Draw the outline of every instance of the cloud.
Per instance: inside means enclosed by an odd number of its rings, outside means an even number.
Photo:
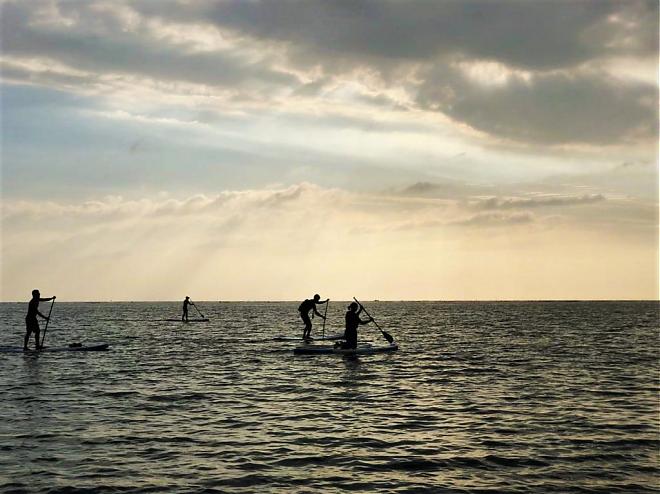
[[[418,182],[405,188],[400,192],[405,195],[417,196],[440,195],[449,195],[456,192],[458,190],[464,190],[464,186],[462,184],[452,183],[440,183]]]
[[[617,168],[621,169],[640,168],[648,168],[655,164],[651,161],[645,160],[634,160],[632,161],[626,161],[620,164]]]
[[[586,195],[568,197],[564,196],[555,196],[535,198],[513,198],[501,199],[495,197],[472,202],[472,207],[476,209],[487,210],[536,208],[545,207],[556,207],[591,204],[606,200],[602,194],[584,194]]]
[[[535,220],[534,215],[528,212],[522,212],[520,213],[505,214],[497,213],[481,213],[470,217],[452,222],[451,225],[457,226],[474,227],[490,227],[494,226],[501,227],[508,227],[514,225],[518,225],[531,223]]]
[[[441,112],[460,122],[493,136],[519,142],[551,145],[571,143],[604,144],[640,139],[648,141],[657,135],[657,86],[632,82],[624,83],[598,68],[601,60],[622,55],[657,58],[657,21],[657,4],[653,2],[587,2],[558,4],[545,2],[419,2],[304,2],[286,1],[276,2],[226,2],[198,14],[223,28],[262,39],[285,43],[291,60],[306,67],[321,66],[330,74],[341,74],[357,68],[367,68],[381,74],[386,85],[408,73],[407,90],[417,93],[417,103],[422,109]],[[463,72],[472,66],[472,75],[491,67],[479,84]],[[417,87],[411,79],[421,81]]]
[[[103,94],[139,92],[141,88],[170,95],[175,92],[207,95],[238,108],[287,108],[292,114],[313,106],[319,121],[339,103],[382,112],[407,110],[447,116],[457,129],[480,131],[484,136],[507,142],[551,146],[574,144],[599,145],[653,140],[657,134],[657,85],[617,76],[611,68],[649,59],[657,74],[657,1],[515,2],[468,1],[464,2],[334,1],[229,1],[215,3],[163,2],[38,1],[28,4],[10,1],[3,4],[3,56],[10,58],[5,78]],[[51,69],[30,65],[31,60],[49,61]],[[335,125],[362,125],[360,119],[346,120]]]
[[[607,220],[578,213],[582,208],[566,209],[561,217],[544,215],[541,210],[474,211],[458,200],[436,201],[398,195],[353,193],[304,183],[269,189],[233,190],[175,198],[164,195],[130,199],[114,196],[79,202],[5,201],[3,208],[3,231],[2,298],[19,300],[36,285],[69,299],[173,299],[182,291],[197,293],[196,298],[231,299],[294,299],[320,287],[338,297],[358,293],[387,293],[388,297],[432,298],[458,290],[476,298],[496,295],[473,287],[487,286],[491,276],[503,276],[521,259],[527,259],[537,276],[565,276],[561,269],[540,273],[549,255],[572,267],[572,276],[591,277],[601,268],[570,264],[576,252],[590,252],[590,259],[622,263],[622,252],[637,253],[635,268],[618,264],[610,271],[619,294],[621,276],[642,270],[647,278],[657,234],[657,212],[630,202],[607,201]],[[355,266],[369,266],[369,276],[359,276]],[[525,297],[513,288],[508,296]],[[645,281],[634,290],[649,290]]]
[[[265,88],[286,87],[297,83],[297,78],[291,74],[270,67],[268,62],[249,60],[225,49],[202,52],[191,51],[188,46],[170,42],[167,38],[158,35],[158,26],[152,25],[135,11],[127,18],[120,16],[122,5],[114,8],[106,4],[95,2],[64,2],[51,5],[50,2],[36,2],[30,5],[8,2],[3,5],[3,54],[16,58],[42,58],[54,60],[60,65],[95,76],[94,82],[97,86],[110,83],[109,77],[119,78],[126,76],[165,82],[184,82],[232,89],[240,93],[243,86],[256,90]],[[108,8],[97,9],[100,4]]]
[[[643,140],[648,141],[657,134],[657,88],[639,83],[623,84],[602,72],[582,71],[531,75],[527,77],[510,75],[503,84],[484,86],[468,77],[456,67],[433,67],[425,76],[418,95],[418,101],[421,106],[433,111],[439,111],[484,133],[518,142],[540,144],[608,144],[615,142]]]
[[[464,200],[472,196],[489,194],[493,192],[493,187],[484,185],[469,184],[459,180],[455,180],[443,179],[442,181],[434,182],[417,182],[400,190],[398,193],[405,196],[425,198],[447,198],[451,199]]]
[[[239,213],[244,210],[249,211],[262,210],[276,214],[279,208],[284,208],[293,203],[296,208],[310,200],[317,201],[340,201],[344,193],[336,189],[323,189],[314,184],[302,183],[282,189],[270,189],[235,191],[226,191],[213,195],[199,194],[182,199],[164,198],[145,198],[137,200],[124,199],[120,196],[108,196],[102,199],[69,204],[51,201],[10,201],[3,207],[3,216],[5,220],[12,221],[18,219],[37,219],[48,222],[52,218],[90,218],[95,221],[105,218],[130,218],[139,217],[216,215],[230,212]]]
[[[605,1],[555,4],[547,2],[510,2],[466,1],[462,2],[334,1],[306,1],[292,0],[243,2],[234,0],[190,9],[171,9],[165,14],[181,20],[204,19],[220,27],[266,40],[276,40],[289,44],[292,51],[310,63],[323,63],[331,59],[351,59],[356,63],[386,64],[390,61],[434,62],[439,58],[460,54],[471,58],[497,60],[511,66],[539,69],[547,69],[571,66],[611,52],[655,53],[656,43],[653,37],[655,25],[647,18],[658,10],[654,2],[629,2],[625,4]],[[156,14],[152,6],[147,5],[143,10]],[[624,47],[620,41],[624,36],[627,40]]]

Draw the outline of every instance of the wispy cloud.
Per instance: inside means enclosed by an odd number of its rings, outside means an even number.
[[[653,216],[646,215],[643,205],[615,200],[609,207],[605,224],[598,215],[582,216],[578,204],[547,215],[539,205],[476,212],[465,200],[427,201],[398,195],[353,193],[304,183],[284,188],[227,191],[176,198],[163,195],[134,200],[115,196],[79,202],[6,201],[3,207],[3,298],[21,298],[33,285],[54,286],[68,298],[120,298],[145,299],[177,297],[178,290],[196,289],[213,298],[297,298],[300,291],[315,290],[315,282],[348,296],[347,290],[375,290],[379,283],[385,287],[394,279],[406,279],[415,274],[404,288],[410,298],[423,298],[432,292],[419,291],[419,286],[429,286],[442,292],[449,286],[469,290],[475,296],[492,297],[496,294],[475,289],[484,274],[474,270],[487,258],[497,266],[518,255],[543,258],[554,245],[562,245],[562,259],[570,260],[571,249],[592,249],[594,257],[606,262],[609,256],[630,248],[649,263],[656,245],[657,229]],[[371,275],[364,280],[353,278],[354,265],[369,264]],[[463,277],[469,271],[476,286],[468,288]],[[590,277],[591,271],[583,266],[577,272]],[[630,224],[630,218],[636,218],[647,226]],[[535,245],[521,254],[519,245]],[[422,264],[430,268],[426,273],[418,271]],[[611,202],[598,200],[594,206]],[[639,289],[649,290],[644,282]]]
[[[587,194],[578,196],[555,196],[527,198],[499,198],[495,197],[474,201],[471,205],[476,209],[488,210],[499,209],[518,209],[548,207],[558,207],[591,204],[606,200],[602,194]]]
[[[534,221],[534,216],[528,212],[524,212],[520,213],[505,214],[497,213],[481,213],[452,223],[453,225],[462,226],[507,226],[531,223]]]

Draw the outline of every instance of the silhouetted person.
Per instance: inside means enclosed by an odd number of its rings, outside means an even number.
[[[28,344],[31,333],[35,333],[35,349],[38,350],[41,348],[40,341],[40,329],[37,316],[39,316],[46,320],[50,319],[38,311],[39,302],[44,301],[50,301],[55,299],[55,296],[48,298],[40,298],[40,292],[36,289],[32,291],[32,298],[28,305],[28,311],[25,318],[26,328],[26,334],[24,338],[24,345],[23,347],[24,351],[28,350]]]
[[[181,319],[183,321],[188,322],[188,305],[196,305],[190,300],[189,296],[186,296],[184,301],[183,302],[183,311]]]
[[[307,299],[302,302],[299,307],[300,316],[303,321],[305,325],[303,333],[303,339],[309,339],[311,334],[312,324],[309,315],[310,311],[324,319],[326,318],[316,310],[316,305],[326,304],[330,300],[328,299],[322,302],[320,300],[320,296],[316,293],[312,299]]]
[[[353,302],[348,306],[348,310],[345,316],[345,324],[346,322],[344,337],[345,341],[342,345],[342,348],[347,349],[353,349],[357,348],[357,330],[359,325],[366,324],[374,320],[371,317],[367,320],[361,320],[359,316],[360,313],[363,309],[363,307],[355,302]]]

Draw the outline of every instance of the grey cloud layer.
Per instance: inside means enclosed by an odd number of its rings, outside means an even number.
[[[573,143],[602,144],[656,139],[657,131],[657,86],[614,77],[602,69],[604,61],[634,57],[657,59],[658,6],[656,1],[611,2],[607,1],[451,1],[437,2],[290,0],[244,2],[231,0],[219,2],[118,2],[99,11],[93,2],[68,1],[51,3],[72,25],[42,22],[49,14],[35,14],[35,6],[47,6],[52,2],[8,2],[3,5],[3,53],[13,57],[47,57],[96,75],[126,74],[154,80],[191,83],[231,90],[267,103],[281,90],[295,98],[314,98],[337,78],[354,78],[356,69],[378,76],[369,83],[374,94],[394,87],[403,89],[415,109],[441,113],[496,138],[525,143],[552,145]],[[185,42],[173,43],[157,37],[145,26],[149,20],[182,25],[191,31],[208,25],[252,48],[269,47],[282,55],[277,66],[267,55],[253,60],[228,50],[195,51]],[[466,74],[466,66],[488,62],[504,74],[497,85],[475,81]],[[295,75],[290,70],[311,71],[319,68],[310,82]],[[68,84],[90,84],[86,77],[60,76]],[[13,68],[5,76],[30,80],[30,75]],[[372,103],[392,106],[389,98],[375,95]],[[136,15],[128,22],[120,7]],[[45,82],[59,80],[46,73]]]
[[[218,25],[264,39],[275,39],[292,44],[292,49],[310,54],[316,53],[321,64],[329,53],[338,58],[353,59],[359,64],[370,58],[384,60],[435,61],[438,56],[464,55],[470,58],[498,60],[512,66],[536,69],[564,68],[605,54],[622,53],[650,54],[655,52],[654,23],[647,20],[656,10],[653,2],[623,2],[593,1],[583,2],[553,1],[524,2],[520,1],[487,1],[461,0],[437,2],[404,2],[393,0],[352,1],[334,0],[288,0],[248,2],[233,0],[198,5],[194,14],[187,6],[183,9],[169,9],[165,14],[188,20],[208,20]],[[164,14],[152,4],[134,3],[136,7],[153,15]],[[625,51],[615,43],[623,36],[634,36],[634,41]],[[607,26],[609,16],[616,14],[623,20],[635,22],[634,26],[622,22]]]
[[[101,14],[90,11],[91,2],[81,4],[62,2],[63,13],[73,15],[73,6],[78,5],[74,18],[78,24],[73,28],[60,25],[35,25],[29,4],[7,3],[2,10],[2,53],[14,56],[51,58],[74,68],[102,75],[106,74],[133,75],[161,81],[185,82],[230,88],[238,90],[244,85],[251,85],[256,88],[286,87],[297,83],[297,79],[289,74],[271,69],[267,65],[252,63],[230,53],[217,51],[196,53],[184,45],[176,47],[162,40],[154,39],[138,25],[130,29],[120,23],[109,14]]]
[[[416,66],[415,77],[421,80],[416,100],[422,108],[439,111],[488,134],[521,142],[553,144],[574,143],[607,143],[634,138],[650,139],[657,135],[657,88],[636,83],[623,83],[598,70],[574,72],[579,65],[615,56],[657,56],[657,2],[555,1],[527,2],[510,1],[496,2],[472,1],[428,2],[366,1],[362,2],[281,0],[277,2],[251,2],[229,1],[201,11],[199,15],[217,25],[256,37],[288,43],[291,60],[304,66],[322,66],[331,74],[365,66],[377,71],[385,78],[402,66]],[[452,61],[496,61],[506,67],[527,69],[533,74],[526,79],[511,77],[502,86],[485,88],[465,77]]]
[[[464,75],[450,67],[434,67],[425,77],[420,89],[417,100],[422,107],[442,112],[483,132],[521,142],[554,144],[569,143],[587,143],[604,144],[642,137],[648,139],[657,134],[657,88],[637,83],[624,84],[602,72],[562,73],[543,74],[532,76],[530,81],[517,77],[510,77],[506,84],[485,88],[471,81]]]

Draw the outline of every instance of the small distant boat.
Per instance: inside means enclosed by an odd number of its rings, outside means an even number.
[[[76,352],[99,351],[104,351],[109,350],[109,344],[105,343],[100,343],[91,345],[74,344],[64,347],[45,347],[39,350],[31,349],[26,351],[21,347],[0,347],[0,353],[41,353],[64,352]]]
[[[352,355],[365,355],[386,352],[390,352],[398,350],[398,344],[394,343],[386,345],[373,345],[368,343],[359,345],[354,349],[343,349],[328,345],[314,345],[308,344],[295,347],[292,353],[300,355],[314,355],[329,354]]]

